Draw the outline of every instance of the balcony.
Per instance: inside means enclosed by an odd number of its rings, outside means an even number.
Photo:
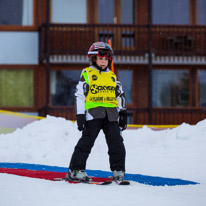
[[[100,41],[106,41],[111,38],[112,45],[115,55],[114,62],[124,64],[148,64],[148,44],[149,38],[147,25],[136,25],[98,24],[50,24],[48,29],[44,23],[39,30],[39,46],[40,50],[39,52],[40,62],[44,61],[46,57],[46,51],[47,47],[50,55],[50,63],[88,63],[87,53],[88,49],[93,42]],[[152,28],[152,48],[153,64],[170,64],[174,63],[185,64],[206,64],[206,26],[170,26],[154,25]]]
[[[112,41],[112,46],[115,55],[114,60],[115,63],[124,64],[148,64],[149,40],[149,32],[148,25],[121,25],[113,24],[109,25],[99,24],[53,24],[47,25],[43,24],[39,30],[39,59],[42,64],[49,57],[50,63],[60,63],[80,64],[84,63],[88,64],[87,52],[92,43],[98,41],[102,41],[107,42],[108,38]],[[166,26],[154,25],[152,28],[152,64],[197,64],[206,65],[206,26]],[[197,106],[186,108],[152,108],[152,120],[153,124],[180,124],[184,122],[195,124],[206,117],[206,112],[205,107],[198,108]],[[128,119],[130,124],[148,124],[150,112],[147,105],[143,108],[135,108],[133,107],[128,109],[129,115]],[[75,120],[75,113],[73,107],[49,106],[46,111],[51,115],[65,117],[65,118]],[[44,116],[46,112],[43,110],[39,113]]]

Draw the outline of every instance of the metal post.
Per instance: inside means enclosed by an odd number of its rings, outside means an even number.
[[[153,120],[153,116],[152,99],[152,0],[148,0],[148,101],[149,119],[149,124],[151,124],[153,123],[152,118]]]
[[[44,45],[46,45],[45,49],[46,57],[46,66],[45,64],[46,68],[46,97],[45,114],[47,115],[49,111],[50,92],[50,0],[47,0],[46,3],[46,33],[45,38],[46,44]]]

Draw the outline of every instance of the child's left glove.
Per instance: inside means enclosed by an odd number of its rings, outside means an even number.
[[[81,114],[77,115],[77,121],[78,129],[79,131],[83,131],[85,129],[85,125],[86,121],[85,114]]]
[[[121,111],[119,113],[119,126],[121,131],[125,130],[127,127],[127,111],[125,110]]]

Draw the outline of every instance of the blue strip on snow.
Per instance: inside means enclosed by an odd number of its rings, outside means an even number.
[[[199,183],[191,181],[179,179],[169,178],[157,177],[153,176],[149,176],[137,174],[130,174],[126,173],[125,176],[125,180],[136,181],[136,182],[148,185],[159,186],[163,186],[168,185],[166,186],[185,185],[190,185],[199,184]],[[22,169],[35,170],[42,171],[61,172],[67,172],[68,170],[68,168],[63,167],[51,166],[35,164],[17,163],[0,163],[0,168]],[[112,173],[110,172],[98,170],[87,170],[87,172],[89,176],[98,177],[107,177],[112,175]]]
[[[62,172],[67,172],[68,170],[68,169],[63,167],[51,166],[35,164],[19,163],[0,163],[0,168],[6,168],[21,169],[36,170],[41,171],[45,171]]]

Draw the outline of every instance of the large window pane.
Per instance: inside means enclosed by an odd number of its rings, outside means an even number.
[[[52,71],[51,76],[51,85],[52,101],[52,105],[56,105],[56,106],[60,105],[65,106],[70,106],[75,105],[75,99],[74,95],[76,87],[76,85],[78,82],[80,78],[81,71],[79,70],[60,70],[56,71]]]
[[[28,26],[33,24],[33,0],[1,0],[0,3],[0,25],[28,25]]]
[[[86,23],[86,0],[52,0],[52,22],[55,23]]]
[[[204,24],[205,26],[206,22],[206,11],[205,13],[206,9],[206,1],[204,0],[197,0],[197,23],[200,24]]]
[[[121,83],[122,83],[123,89],[125,93],[126,98],[126,102],[127,104],[131,104],[133,101],[132,91],[133,81],[133,71],[131,70],[118,70],[118,78]]]
[[[199,95],[199,106],[204,107],[206,107],[206,70],[199,70],[198,73],[198,79]]]
[[[31,70],[0,70],[0,106],[15,106],[13,107],[20,106],[33,106],[33,78],[33,71]]]
[[[98,23],[114,23],[114,0],[98,0]]]
[[[152,89],[153,106],[162,107],[185,107],[189,106],[189,71],[187,70],[154,70],[153,72],[152,83],[153,91]]]
[[[134,4],[133,0],[121,0],[121,23],[126,24],[133,24],[134,22],[134,7],[133,3]]]
[[[16,31],[2,31],[4,32],[0,32],[0,64],[11,65],[38,65],[39,51],[39,36],[38,31],[34,32]]]
[[[152,5],[153,13],[152,20],[154,24],[189,24],[189,0],[154,0],[152,1]]]

